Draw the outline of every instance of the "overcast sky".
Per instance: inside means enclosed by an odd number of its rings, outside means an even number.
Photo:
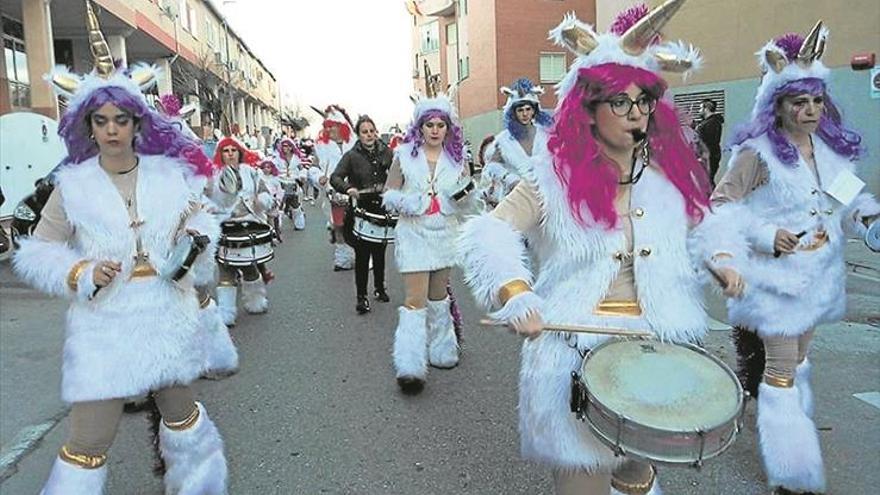
[[[330,103],[340,103],[354,120],[364,112],[372,117],[382,132],[395,123],[405,124],[410,118],[412,107],[409,98],[412,88],[410,53],[410,17],[402,0],[212,0],[222,9],[230,24],[279,81],[282,99],[290,98],[301,105],[304,114],[314,126],[321,118],[307,106],[312,105],[322,109]]]

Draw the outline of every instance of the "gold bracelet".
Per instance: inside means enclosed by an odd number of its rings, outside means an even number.
[[[67,282],[68,287],[74,292],[78,292],[78,280],[87,266],[92,260],[85,259],[77,262],[68,273]]]
[[[730,259],[734,258],[733,254],[729,252],[723,251],[721,251],[711,256],[711,261],[716,264],[719,260],[724,259]]]
[[[503,305],[515,296],[525,292],[530,292],[532,289],[526,281],[521,279],[515,279],[505,284],[500,288],[498,297],[501,304]]]
[[[794,377],[781,377],[765,373],[763,375],[763,382],[769,386],[780,388],[792,388],[794,385]]]
[[[177,422],[170,422],[164,421],[166,427],[171,430],[176,431],[181,431],[186,430],[192,427],[198,420],[200,416],[200,410],[198,406],[194,404],[194,408],[187,418]]]
[[[99,468],[105,464],[107,459],[107,455],[99,455],[77,454],[70,452],[66,445],[63,445],[59,452],[59,457],[64,461],[68,463],[84,469],[95,469]]]

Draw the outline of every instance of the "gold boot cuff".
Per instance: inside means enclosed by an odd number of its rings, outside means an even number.
[[[66,445],[61,447],[59,454],[59,458],[72,465],[85,469],[96,469],[102,467],[106,462],[107,458],[107,454],[101,455],[75,454],[69,451]]]
[[[763,382],[768,385],[773,387],[782,388],[792,388],[794,385],[794,377],[781,377],[765,373],[763,376]]]
[[[181,431],[189,429],[195,425],[198,420],[200,416],[200,408],[196,405],[193,410],[188,417],[183,420],[176,422],[169,422],[162,420],[167,428],[173,431]]]
[[[611,484],[614,489],[626,495],[646,495],[651,490],[656,478],[656,470],[652,465],[651,468],[650,478],[646,481],[641,483],[627,483],[612,476]]]
[[[508,282],[501,287],[498,296],[499,301],[502,306],[515,296],[525,292],[530,292],[532,289],[526,281],[521,279],[515,279],[509,282]]]

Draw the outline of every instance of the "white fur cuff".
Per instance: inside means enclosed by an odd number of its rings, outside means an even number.
[[[763,224],[752,230],[753,234],[750,237],[753,247],[758,251],[770,254],[775,252],[774,248],[776,233],[779,229],[776,225],[770,224]]]
[[[863,218],[877,215],[880,211],[880,205],[870,193],[863,193],[858,195],[849,207],[849,214],[843,217],[843,227],[848,236],[863,238],[865,235],[868,227],[862,222]]]
[[[20,242],[20,247],[16,250],[13,260],[13,270],[23,280],[37,289],[51,295],[70,298],[73,294],[67,283],[67,278],[72,267],[83,258],[66,244],[48,241],[33,237],[25,237]]]
[[[414,194],[407,194],[400,191],[391,189],[383,193],[383,199],[382,203],[386,210],[395,211],[403,215],[413,216],[420,215],[424,211],[422,207],[422,199],[420,195]]]
[[[77,281],[77,299],[81,301],[86,301],[90,300],[97,290],[97,287],[94,282],[94,270],[97,264],[96,262],[89,262],[84,268]]]
[[[523,321],[531,315],[535,313],[540,313],[544,303],[543,299],[533,292],[529,291],[517,295],[512,298],[499,310],[489,314],[490,318],[496,321],[504,322],[510,325]]]
[[[465,279],[479,304],[487,309],[500,304],[497,298],[498,292],[503,284],[515,279],[520,279],[531,285],[533,277],[528,267],[528,259],[522,235],[505,222],[489,214],[485,214],[470,220],[462,227],[462,233],[458,240],[458,252]]]

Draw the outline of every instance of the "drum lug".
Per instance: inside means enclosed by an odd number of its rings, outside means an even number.
[[[572,378],[570,402],[570,406],[571,412],[576,414],[577,419],[582,421],[585,417],[584,407],[586,403],[585,391],[580,380],[580,374],[574,370],[571,374]]]
[[[704,430],[699,430],[696,432],[700,441],[700,445],[698,459],[691,466],[699,471],[703,465],[703,460],[705,449],[705,443],[706,439]]]
[[[614,451],[615,457],[621,457],[626,455],[626,451],[621,447],[622,436],[626,420],[624,416],[620,414],[617,414],[617,431],[615,436],[615,440]]]

